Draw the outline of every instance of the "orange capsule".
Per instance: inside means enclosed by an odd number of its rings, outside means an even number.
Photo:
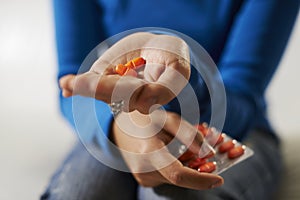
[[[115,68],[116,73],[117,73],[122,76],[126,73],[127,69],[127,67],[122,64],[118,64]]]
[[[230,141],[225,142],[219,146],[218,151],[219,149],[219,153],[224,153],[228,151],[233,148],[234,148],[235,144],[236,143],[232,140],[228,140]]]
[[[132,64],[133,65],[135,69],[137,69],[142,66],[146,64],[146,60],[145,59],[141,57],[136,57],[138,58],[133,58],[135,59],[131,60]]]
[[[216,171],[216,162],[208,162],[204,164],[199,167],[198,170],[199,172],[203,172],[210,173],[214,171],[215,169]]]
[[[135,70],[142,66],[146,64],[146,60],[141,57],[137,57],[129,61],[124,65],[123,64],[119,64],[115,67],[115,71],[120,75],[122,76],[125,75],[137,76],[137,73],[132,72],[132,71],[130,72],[131,68],[133,70]]]
[[[131,69],[137,69],[142,66],[146,64],[145,58],[144,60],[142,57],[138,57],[136,58],[135,58],[129,61],[125,64],[125,66]]]
[[[212,151],[211,151],[201,159],[208,159],[214,156],[216,154]]]
[[[229,159],[233,159],[238,157],[244,154],[245,150],[245,146],[237,146],[239,147],[232,148],[232,149],[228,151],[228,157]]]
[[[182,162],[186,162],[186,161],[190,160],[195,157],[195,154],[190,151],[187,151],[181,155],[178,159]]]
[[[208,140],[211,145],[215,146],[223,142],[224,140],[224,134],[222,134],[219,132],[218,132],[213,128],[209,128],[206,135],[207,140]]]
[[[198,124],[200,125],[196,125],[196,127],[199,131],[204,137],[207,135],[208,130],[207,126],[204,125],[206,124]]]
[[[206,159],[198,158],[197,158],[193,160],[188,163],[188,167],[194,169],[200,168],[198,167],[206,163],[208,161]]]
[[[135,68],[133,62],[131,60],[129,61],[125,64],[126,67],[130,69],[134,69]]]
[[[222,134],[220,134],[216,143],[216,145],[217,145],[223,142],[224,140],[224,135]]]

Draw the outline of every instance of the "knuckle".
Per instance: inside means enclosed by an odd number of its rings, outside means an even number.
[[[138,153],[143,154],[151,152],[153,149],[153,148],[149,143],[145,142],[144,144],[140,146]]]
[[[181,39],[183,38],[177,37],[176,38],[180,44],[187,46],[188,46],[186,42],[184,41],[186,40]]]
[[[144,84],[140,86],[136,88],[136,89],[133,93],[131,97],[131,101],[134,101],[131,103],[137,103],[142,100],[143,100],[143,98],[145,95],[146,84]]]
[[[136,174],[134,175],[136,182],[137,180],[138,184],[144,187],[151,187],[153,186],[147,179],[143,174]]]
[[[148,185],[147,182],[148,181],[144,181],[146,180],[140,176],[135,176],[136,181],[140,184],[139,185],[146,187]]]
[[[86,81],[85,84],[86,82],[87,91],[90,91],[92,95],[96,90],[97,89],[95,83],[91,81]]]
[[[96,86],[95,81],[91,81],[89,75],[90,74],[83,74],[79,76],[77,80],[77,86],[78,86],[80,90],[84,90],[88,93],[95,92],[96,90]]]
[[[169,175],[169,180],[172,184],[177,185],[181,184],[183,178],[181,173],[177,171],[173,171],[175,172],[171,172]]]
[[[144,187],[152,187],[154,186],[146,181],[142,180],[141,180],[137,182],[140,183],[138,184]]]

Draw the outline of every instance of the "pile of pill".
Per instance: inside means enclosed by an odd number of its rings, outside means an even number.
[[[122,76],[128,75],[132,76],[137,77],[137,70],[142,67],[146,64],[146,60],[145,59],[141,57],[137,57],[129,61],[125,64],[120,64],[116,65],[114,69],[116,73]]]
[[[184,153],[178,158],[181,162],[187,166],[200,172],[213,173],[219,174],[224,171],[240,162],[253,155],[253,151],[248,147],[233,139],[227,135],[223,133],[218,132],[215,128],[209,126],[205,123],[196,126],[207,142],[213,147],[215,152],[211,151],[201,158],[188,150]]]

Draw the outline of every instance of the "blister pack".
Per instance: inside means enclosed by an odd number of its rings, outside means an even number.
[[[250,157],[254,154],[253,150],[241,143],[233,139],[229,136],[224,133],[219,133],[216,129],[212,127],[207,127],[209,126],[205,123],[196,126],[200,132],[204,137],[206,143],[212,147],[212,149],[201,156],[195,154],[188,150],[184,153],[178,158],[184,165],[196,170],[200,172],[219,174]]]

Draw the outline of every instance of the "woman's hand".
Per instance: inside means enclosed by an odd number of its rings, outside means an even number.
[[[125,161],[133,174],[138,183],[144,186],[151,187],[157,186],[164,183],[176,185],[182,187],[194,189],[207,189],[219,186],[223,184],[223,180],[220,176],[206,173],[202,173],[184,166],[176,157],[170,153],[166,146],[175,136],[182,143],[189,147],[189,150],[196,154],[199,153],[203,139],[200,133],[191,125],[176,114],[167,112],[165,118],[164,123],[161,123],[161,119],[162,113],[154,113],[157,112],[164,112],[156,110],[150,115],[142,115],[138,112],[126,113],[121,113],[115,122],[114,122],[112,134],[115,144],[120,148]],[[128,123],[131,123],[137,127],[131,127],[131,132],[129,132]],[[147,127],[145,132],[142,132],[138,129],[142,127]],[[125,120],[129,117],[131,121]],[[161,130],[156,128],[161,128],[163,126]]]
[[[79,95],[91,97],[101,100],[107,103],[114,101],[124,100],[126,111],[138,110],[142,113],[148,113],[152,105],[157,104],[164,105],[173,99],[185,86],[188,82],[190,74],[189,53],[188,45],[181,39],[173,36],[163,35],[157,35],[149,33],[145,33],[141,32],[130,35],[119,41],[105,52],[93,65],[89,71],[80,75],[66,75],[60,79],[60,85],[63,91],[63,96],[68,97],[74,95]],[[129,76],[122,77],[115,73],[114,67],[120,63],[124,64],[135,57],[142,57],[146,60],[146,64],[143,75],[143,79],[136,78]],[[111,98],[114,92],[114,99]]]

